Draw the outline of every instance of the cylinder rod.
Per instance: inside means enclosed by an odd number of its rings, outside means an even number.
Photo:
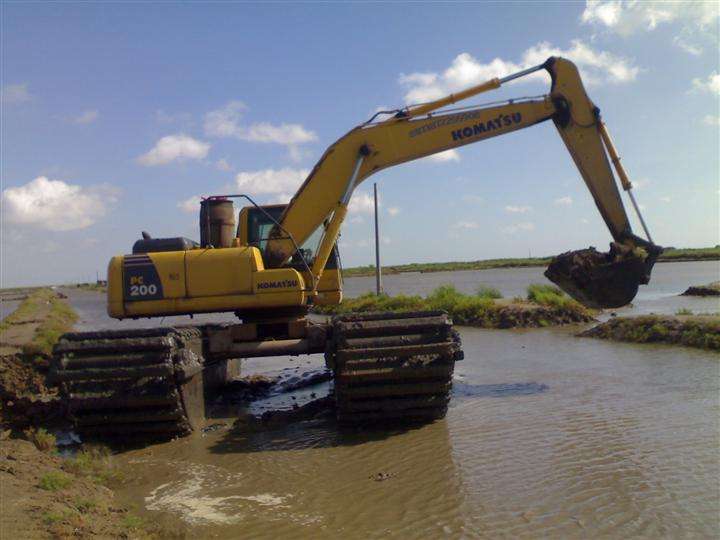
[[[377,183],[374,183],[374,210],[375,232],[375,251],[376,273],[376,294],[379,295],[382,293],[382,281],[381,274],[380,251],[379,219],[378,218],[378,204]]]

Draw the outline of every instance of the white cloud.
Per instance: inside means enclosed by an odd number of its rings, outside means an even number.
[[[471,221],[459,221],[454,223],[452,227],[456,229],[468,230],[477,229],[479,228],[479,224],[477,222]]]
[[[516,224],[509,226],[503,228],[502,231],[507,234],[514,234],[518,232],[529,232],[535,230],[535,225],[531,222],[521,222]]]
[[[496,77],[501,77],[543,63],[549,56],[560,56],[568,58],[577,64],[586,83],[625,83],[635,79],[640,70],[628,59],[603,51],[594,49],[580,40],[573,40],[569,49],[560,49],[547,42],[541,42],[525,50],[518,62],[499,58],[483,63],[466,52],[458,54],[447,69],[441,73],[422,73],[400,74],[399,83],[408,89],[404,98],[407,103],[417,103],[429,101]],[[519,80],[547,80],[545,74],[539,72]]]
[[[720,116],[710,115],[706,115],[703,119],[703,123],[707,125],[714,126],[720,126]]]
[[[233,168],[231,166],[226,159],[222,158],[218,160],[217,160],[215,164],[215,165],[218,170],[225,171],[229,171]]]
[[[224,138],[230,137],[249,142],[272,143],[283,145],[288,147],[291,159],[298,161],[303,157],[298,145],[316,141],[318,136],[313,132],[306,129],[301,124],[290,124],[284,123],[277,125],[266,122],[256,123],[246,126],[241,125],[242,113],[247,108],[241,101],[231,101],[222,108],[209,112],[205,115],[204,128],[207,136]]]
[[[442,163],[454,161],[460,161],[460,155],[458,151],[454,149],[451,149],[427,156],[427,160],[437,163]]]
[[[688,42],[684,39],[679,36],[674,36],[673,43],[681,49],[690,54],[694,56],[698,56],[703,53],[703,48],[697,45],[694,45]]]
[[[670,203],[672,199],[668,196],[663,196],[659,198],[661,202],[668,203]]]
[[[589,220],[586,218],[581,218],[580,222],[583,224],[589,224]]]
[[[720,96],[720,73],[716,72],[712,72],[706,79],[696,78],[692,79],[692,90],[700,92],[709,92]]]
[[[554,203],[557,205],[564,206],[569,206],[573,204],[573,199],[569,196],[564,196],[559,198],[555,199]]]
[[[70,184],[60,180],[51,180],[44,176],[40,176],[24,185],[5,189],[2,193],[3,215],[8,222],[21,225],[27,225],[47,230],[64,231],[86,228],[105,215],[117,199],[118,190],[110,186],[102,185],[86,187]]]
[[[629,35],[639,31],[651,31],[664,24],[678,23],[682,25],[681,29],[683,33],[688,33],[708,30],[719,16],[719,11],[717,2],[700,0],[692,1],[683,1],[645,0],[641,1],[629,0],[587,0],[585,9],[580,18],[581,22],[600,26],[622,35]]]
[[[506,212],[513,213],[525,213],[533,209],[529,206],[519,206],[509,205],[504,208]]]
[[[678,33],[672,40],[675,45],[689,54],[697,56],[703,52],[703,47],[697,43],[700,39],[716,46],[717,36],[714,29],[720,14],[720,4],[711,0],[674,1],[660,0],[588,0],[580,19],[584,23],[593,25],[624,36],[628,36],[637,32],[652,31],[662,25],[674,27]]]
[[[23,103],[31,100],[32,98],[29,92],[27,83],[23,83],[21,84],[16,84],[6,85],[2,87],[2,102],[8,104]]]
[[[73,122],[77,124],[89,124],[98,119],[99,113],[97,110],[86,110],[79,115],[73,119]]]
[[[241,172],[236,175],[235,182],[237,187],[241,192],[249,194],[275,194],[284,198],[281,202],[288,202],[291,197],[290,193],[294,193],[310,173],[305,169],[295,169],[286,167],[281,169],[268,169],[253,171],[247,171]]]
[[[195,195],[197,196],[192,196],[185,200],[178,203],[177,207],[187,213],[198,214],[201,200],[201,196]]]
[[[388,207],[387,209],[387,213],[391,216],[393,217],[398,215],[400,213],[401,209],[398,207]]]
[[[163,137],[159,139],[153,148],[145,154],[138,158],[139,163],[146,166],[155,166],[169,163],[176,160],[182,161],[190,159],[202,159],[206,157],[211,145],[183,134],[176,134]]]
[[[351,197],[348,207],[348,212],[352,214],[374,214],[374,197],[368,193],[355,191]]]

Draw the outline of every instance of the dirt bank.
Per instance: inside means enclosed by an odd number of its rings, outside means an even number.
[[[639,343],[658,343],[673,344],[713,350],[720,350],[720,316],[660,316],[650,315],[637,317],[617,317],[583,332],[579,336]]]
[[[710,296],[720,296],[720,281],[705,285],[697,286],[693,286],[689,287],[686,291],[681,294],[684,296],[699,296],[703,297]]]
[[[0,328],[0,424],[6,429],[22,430],[31,425],[46,425],[60,418],[61,414],[56,389],[47,383],[47,375],[52,347],[60,335],[71,328],[77,316],[61,295],[50,289],[45,288],[32,291],[16,310],[2,321]]]
[[[438,288],[426,297],[399,295],[395,296],[367,294],[354,298],[346,299],[338,306],[317,307],[315,312],[329,314],[342,314],[352,312],[442,310],[448,313],[455,324],[460,325],[499,329],[554,326],[589,322],[594,320],[591,312],[577,302],[568,297],[555,287],[543,285],[531,285],[528,289],[527,298],[502,299],[497,291],[490,289],[481,289],[474,296],[461,293],[452,286],[448,285]]]
[[[2,490],[0,501],[0,538],[165,538],[174,536],[172,531],[155,531],[115,502],[113,491],[105,485],[117,480],[120,474],[115,468],[109,455],[99,451],[82,453],[73,458],[64,458],[40,450],[30,441],[18,439],[0,440],[0,483]]]

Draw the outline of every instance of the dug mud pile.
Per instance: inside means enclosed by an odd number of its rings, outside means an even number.
[[[586,306],[597,309],[616,308],[629,304],[636,296],[640,284],[648,283],[651,269],[662,249],[652,246],[657,249],[649,255],[640,250],[636,253],[614,242],[609,253],[602,253],[593,248],[567,252],[553,258],[544,275],[572,297]]]
[[[720,296],[720,281],[705,285],[697,286],[692,286],[682,293],[682,296],[697,296],[701,297],[716,296]]]
[[[720,317],[714,316],[704,316],[676,317],[651,315],[635,317],[617,317],[581,333],[580,336],[638,343],[661,343],[679,345],[720,351]]]

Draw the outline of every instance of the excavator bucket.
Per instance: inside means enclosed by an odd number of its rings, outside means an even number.
[[[602,253],[593,248],[567,252],[553,258],[544,275],[572,297],[586,306],[595,309],[617,308],[629,304],[636,295],[640,284],[648,283],[653,265],[662,249],[653,249],[649,254],[642,250],[632,250],[613,242],[609,253]]]

